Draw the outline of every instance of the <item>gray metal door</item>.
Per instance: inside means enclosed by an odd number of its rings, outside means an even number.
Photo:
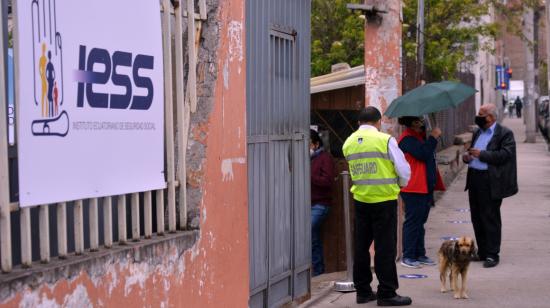
[[[247,126],[248,148],[250,271],[250,307],[276,307],[307,295],[310,289],[310,198],[308,140],[309,130],[310,0],[256,0],[247,2]]]

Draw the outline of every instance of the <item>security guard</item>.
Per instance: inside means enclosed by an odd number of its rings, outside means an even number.
[[[397,231],[397,201],[401,186],[406,186],[410,177],[410,167],[394,138],[387,134],[379,132],[381,125],[381,113],[377,108],[370,106],[359,112],[358,120],[360,127],[344,143],[343,152],[348,162],[353,185],[351,189],[355,204],[355,244],[354,269],[354,282],[357,292],[356,303],[364,303],[377,299],[378,306],[395,306],[410,305],[413,301],[408,297],[397,295],[398,281],[395,261],[396,257]],[[370,267],[370,254],[369,249],[374,239],[375,246],[375,270],[379,283],[377,293],[373,292],[370,284],[373,278]]]

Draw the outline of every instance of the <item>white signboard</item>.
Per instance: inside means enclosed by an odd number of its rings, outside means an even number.
[[[161,25],[159,1],[141,0],[17,0],[16,30],[18,34],[16,45],[17,118],[20,205],[24,207],[87,198],[116,195],[164,188],[163,70]]]

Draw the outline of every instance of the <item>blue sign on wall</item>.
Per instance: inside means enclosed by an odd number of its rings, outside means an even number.
[[[512,76],[512,72],[511,68],[505,67],[507,66],[497,65],[496,68],[495,72],[496,76],[496,84],[495,89],[498,90],[509,90],[510,88],[510,80]]]

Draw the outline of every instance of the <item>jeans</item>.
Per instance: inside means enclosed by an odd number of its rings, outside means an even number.
[[[316,276],[324,273],[323,249],[322,245],[321,232],[321,226],[329,211],[329,207],[324,205],[318,204],[314,204],[311,208],[311,218],[312,228],[311,232],[312,236],[312,259],[313,271],[312,276]]]
[[[403,226],[403,257],[410,259],[417,259],[426,255],[425,242],[425,230],[424,225],[427,221],[429,214],[431,203],[433,199],[431,194],[400,193],[405,205],[405,220]]]

